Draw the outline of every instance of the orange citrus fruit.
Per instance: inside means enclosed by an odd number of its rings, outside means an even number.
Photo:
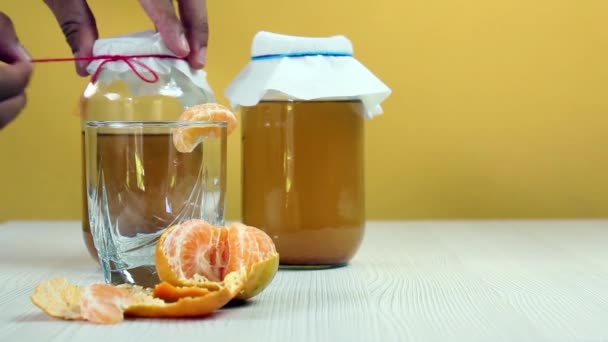
[[[178,119],[178,121],[197,121],[226,122],[226,134],[228,135],[232,133],[236,127],[237,121],[235,114],[228,108],[218,103],[206,103],[191,106],[183,112]],[[173,130],[173,142],[176,149],[181,152],[192,152],[202,139],[209,136],[216,137],[220,137],[223,128],[215,126],[202,126],[200,127],[180,127]]]
[[[269,285],[278,270],[279,257],[272,239],[260,229],[235,222],[230,226],[214,226],[203,220],[193,219],[171,227],[164,231],[156,247],[156,266],[161,282],[153,288],[124,284],[120,285],[94,284],[83,288],[62,278],[51,279],[38,285],[31,298],[34,304],[52,317],[69,320],[81,320],[99,323],[111,324],[123,321],[125,316],[142,317],[198,317],[208,315],[234,299],[245,300],[257,295]]]
[[[193,219],[167,229],[161,236],[157,245],[156,254],[156,266],[160,279],[170,284],[181,286],[198,286],[210,281],[215,282],[224,280],[226,275],[243,269],[247,274],[243,289],[234,297],[238,299],[248,299],[258,294],[269,285],[278,270],[279,255],[271,238],[260,229],[239,223],[235,223],[228,227],[212,225],[203,220]]]

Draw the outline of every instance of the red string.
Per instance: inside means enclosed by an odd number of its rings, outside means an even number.
[[[160,79],[158,75],[151,67],[135,59],[140,58],[162,58],[181,59],[185,59],[185,57],[179,57],[171,55],[159,54],[146,54],[142,55],[102,55],[82,57],[51,58],[32,59],[32,62],[39,63],[73,61],[85,61],[104,60],[97,68],[92,76],[92,82],[96,81],[104,65],[110,62],[121,61],[125,62],[136,75],[145,82],[154,83]],[[140,66],[152,74],[152,78],[147,78],[135,67],[135,63]]]

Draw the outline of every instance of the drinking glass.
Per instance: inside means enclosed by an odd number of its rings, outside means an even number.
[[[224,225],[226,178],[226,122],[132,121],[91,121],[86,123],[85,136],[86,172],[88,211],[96,251],[104,273],[105,282],[112,284],[126,283],[150,287],[159,282],[155,266],[155,250],[157,241],[165,229],[189,219],[203,219],[212,224]],[[173,135],[179,129],[195,130],[199,132],[213,131],[213,134],[199,136],[198,145],[190,152],[179,152],[174,144]]]

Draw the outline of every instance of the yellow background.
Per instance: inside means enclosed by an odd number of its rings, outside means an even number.
[[[356,57],[388,84],[394,92],[384,104],[385,114],[366,124],[367,179],[367,213],[369,219],[458,218],[600,217],[608,215],[608,2],[604,0],[463,0],[289,1],[209,0],[211,31],[208,64],[209,80],[221,102],[226,103],[224,88],[248,61],[251,39],[258,29],[300,35],[324,35],[345,34],[353,41]],[[0,132],[0,219],[80,219],[80,160],[79,121],[75,115],[76,103],[87,79],[77,77],[71,63],[37,65],[28,93],[29,104],[18,120]],[[51,13],[41,1],[4,1],[0,9],[13,18],[22,41],[34,57],[70,56],[69,49]],[[89,0],[97,19],[101,37],[151,29],[151,24],[135,0]],[[240,130],[229,138],[228,218],[240,217]]]

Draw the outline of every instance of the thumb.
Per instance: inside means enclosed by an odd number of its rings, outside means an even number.
[[[12,63],[20,61],[29,61],[32,59],[20,43],[18,39],[11,19],[4,13],[0,12],[0,60],[8,63]]]
[[[87,57],[92,55],[93,44],[98,37],[98,33],[94,16],[85,0],[44,0],[46,4],[54,14],[70,47],[73,54],[79,57]],[[84,76],[88,75],[86,68],[89,62],[87,61],[76,61],[76,69],[79,75]]]

